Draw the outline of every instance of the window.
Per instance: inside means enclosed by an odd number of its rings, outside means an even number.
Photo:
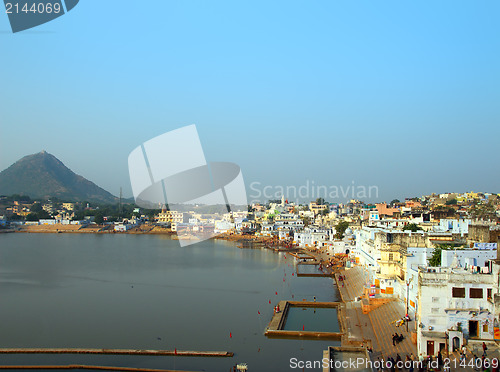
[[[440,308],[432,308],[431,311],[431,313],[438,313],[439,309]]]
[[[488,333],[488,324],[484,324],[483,327],[483,333]]]
[[[487,299],[490,300],[492,299],[492,290],[493,289],[489,288],[487,290]]]
[[[481,288],[470,288],[469,298],[483,298],[483,289]]]
[[[439,297],[432,297],[432,302],[435,303],[439,302]]]
[[[393,253],[389,253],[389,261],[392,261],[393,259]]]
[[[465,298],[465,288],[455,287],[453,287],[452,290],[452,297],[457,298]]]

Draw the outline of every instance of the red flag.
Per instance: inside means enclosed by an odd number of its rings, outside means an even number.
[[[292,276],[294,276],[294,273],[292,273]]]
[[[269,304],[271,304],[271,300],[269,300]]]
[[[285,278],[283,278],[283,282],[285,282]]]
[[[303,332],[305,330],[305,326],[303,324]]]
[[[276,290],[275,295],[277,295],[278,294]]]
[[[174,354],[177,355],[177,351],[175,347]]]
[[[260,315],[260,311],[258,311],[259,316]]]
[[[232,334],[231,331],[229,336],[231,337],[229,338],[232,338]]]

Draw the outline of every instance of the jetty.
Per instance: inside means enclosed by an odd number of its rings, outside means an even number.
[[[135,355],[158,356],[171,356],[194,357],[233,357],[235,353],[227,351],[196,351],[174,350],[152,350],[130,349],[80,348],[0,348],[0,354],[90,354],[113,355]]]
[[[11,366],[3,365],[5,366],[0,366],[0,370],[48,370],[46,369],[55,370],[72,370],[76,369],[87,370],[119,371],[132,372],[194,372],[196,371],[174,370],[155,369],[147,368],[136,368],[120,367],[104,366],[82,365],[9,365]]]

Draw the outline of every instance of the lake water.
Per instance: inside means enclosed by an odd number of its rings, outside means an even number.
[[[212,240],[182,248],[168,237],[155,235],[29,234],[0,234],[0,347],[68,347],[230,351],[235,353],[234,358],[205,358],[125,356],[45,355],[0,355],[0,364],[85,364],[204,371],[229,371],[235,363],[246,362],[250,371],[290,371],[290,358],[301,360],[322,360],[322,353],[333,341],[267,339],[263,334],[278,301],[289,299],[299,300],[338,301],[338,293],[331,278],[297,278],[294,258],[288,255],[264,249],[241,249],[229,242]]]
[[[313,264],[302,264],[302,263],[297,265],[297,272],[300,274],[323,274],[323,272],[319,270],[319,265]]]
[[[340,330],[338,319],[338,313],[336,308],[322,308],[304,307],[294,306],[289,308],[284,328],[284,330],[297,331],[303,331],[301,330],[309,331],[332,332],[339,332]]]

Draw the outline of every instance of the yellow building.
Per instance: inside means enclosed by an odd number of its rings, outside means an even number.
[[[68,211],[73,211],[75,207],[75,204],[73,203],[62,203],[63,210],[64,209]]]
[[[405,272],[403,264],[407,262],[405,258],[401,253],[401,247],[396,244],[386,244],[380,251],[380,256],[381,258],[379,262],[380,268],[380,277],[393,279],[399,276],[403,281],[405,277]]]
[[[471,200],[478,199],[480,198],[478,193],[472,191],[466,194],[468,199]]]
[[[311,210],[315,215],[323,211],[323,210],[328,208],[328,206],[326,205],[319,205],[315,202],[311,202],[309,205],[310,212]]]
[[[167,223],[183,223],[183,212],[173,211],[167,211],[163,210],[162,212],[158,214],[157,219],[158,222]]]

